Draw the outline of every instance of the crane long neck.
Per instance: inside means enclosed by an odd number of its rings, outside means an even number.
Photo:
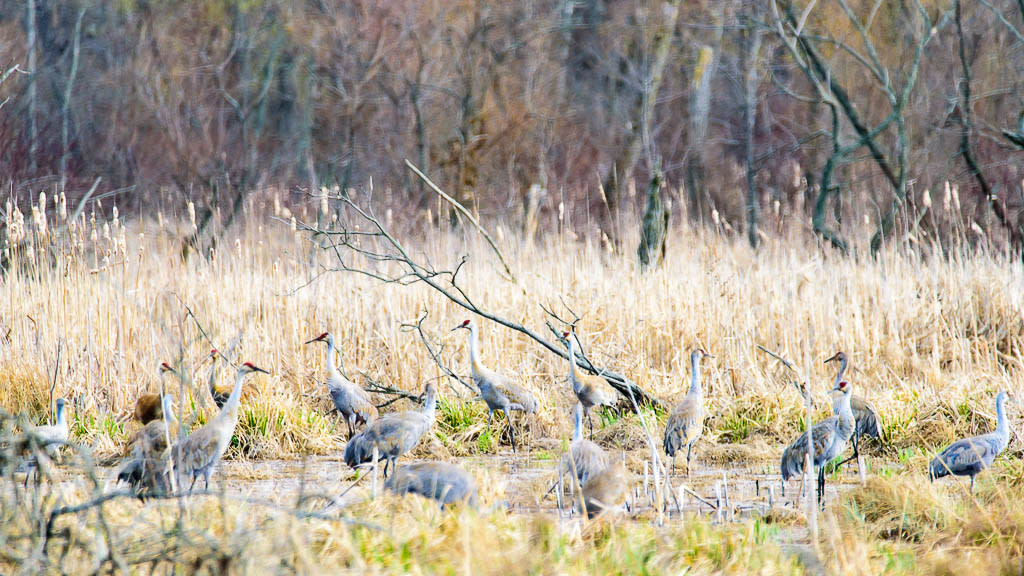
[[[1004,404],[1005,402],[1005,396],[1001,395],[997,398],[997,433],[1004,437],[1008,438],[1009,434],[1008,423],[1006,417]]]
[[[424,403],[423,412],[433,421],[436,409],[436,393],[433,389],[429,389],[426,393]]]
[[[834,383],[833,387],[836,388],[843,378],[847,369],[848,365],[848,361],[845,356],[839,359],[840,366],[836,376],[835,375]]]
[[[701,387],[700,359],[700,355],[695,353],[691,355],[691,382],[689,392],[691,394],[699,394],[702,392]]]
[[[239,405],[242,387],[245,378],[247,373],[240,370],[238,373],[235,384],[229,397],[223,406],[220,414],[228,414],[237,413],[237,409]]]
[[[848,437],[853,432],[855,424],[855,419],[850,404],[851,394],[848,392],[842,394],[839,403],[838,415],[839,417],[839,428],[844,437]]]
[[[335,356],[335,345],[332,337],[327,340],[328,349],[327,354],[327,365],[329,378],[337,378],[339,375],[336,365]]]
[[[471,364],[474,371],[478,369],[483,365],[480,363],[479,352],[478,335],[476,325],[471,323],[469,327],[470,334],[469,343]]]
[[[575,388],[575,377],[578,375],[576,361],[576,344],[572,337],[570,336],[568,344],[569,348],[569,374],[570,378]]]
[[[215,386],[216,378],[216,373],[217,355],[212,358],[208,385],[211,391],[216,390],[216,384]]]
[[[581,440],[583,436],[583,412],[582,407],[578,402],[574,409],[574,427],[572,437],[572,441],[575,442]]]

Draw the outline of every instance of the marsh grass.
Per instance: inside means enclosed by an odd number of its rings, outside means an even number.
[[[579,333],[587,355],[636,381],[670,408],[688,387],[687,352],[699,345],[718,357],[703,368],[710,419],[698,456],[772,469],[784,445],[803,429],[803,405],[786,370],[756,349],[760,343],[796,362],[809,378],[818,418],[830,413],[825,394],[834,374],[821,361],[843,348],[853,359],[849,381],[880,410],[886,442],[867,446],[869,483],[846,494],[822,543],[828,565],[851,574],[957,566],[956,550],[972,546],[998,570],[1021,557],[1017,531],[1024,519],[1011,505],[1024,496],[1019,444],[1013,443],[992,474],[983,475],[975,500],[948,482],[921,488],[928,459],[951,440],[993,428],[992,397],[1000,389],[1016,390],[1022,379],[1024,277],[1019,262],[987,252],[938,258],[892,245],[877,260],[844,258],[809,244],[769,238],[756,254],[740,241],[690,229],[674,232],[664,267],[642,275],[631,258],[564,235],[550,234],[542,244],[517,244],[512,233],[499,242],[520,283],[507,282],[475,235],[441,229],[419,233],[408,245],[439,266],[454,266],[464,253],[470,257],[458,281],[480,306],[542,331],[547,319],[540,305],[580,314]],[[323,273],[335,264],[332,254],[251,205],[242,224],[218,245],[184,263],[179,241],[191,228],[183,214],[125,222],[98,205],[74,222],[55,222],[28,246],[12,251],[0,299],[0,407],[44,421],[55,367],[56,395],[71,399],[72,437],[100,459],[118,457],[136,426],[129,418],[136,395],[167,387],[191,424],[200,425],[215,413],[206,386],[205,353],[241,336],[233,357],[269,368],[271,376],[251,378],[244,391],[239,425],[227,459],[252,461],[341,453],[346,429],[324,399],[324,349],[302,343],[328,329],[338,338],[340,366],[417,395],[429,380],[442,389],[436,437],[415,455],[470,456],[508,451],[506,419],[498,416],[488,431],[483,403],[437,368],[416,335],[400,328],[427,313],[424,330],[450,368],[468,374],[467,341],[448,329],[469,315],[424,286],[385,285],[355,274]],[[175,530],[193,535],[177,562],[197,562],[213,572],[229,551],[240,572],[266,561],[307,572],[318,569],[570,573],[614,572],[789,573],[803,570],[775,544],[781,511],[759,520],[718,527],[698,518],[659,529],[644,521],[567,528],[544,515],[510,515],[492,507],[503,498],[503,479],[487,475],[483,511],[443,514],[420,501],[383,499],[345,510],[345,516],[388,526],[384,533],[335,520],[302,518],[266,507],[245,518],[243,503],[198,499],[187,506],[188,523],[175,528],[178,504],[110,503],[111,519],[123,550],[147,550]],[[490,368],[513,376],[540,399],[541,411],[531,418],[513,414],[520,444],[555,462],[570,431],[565,362],[500,326],[483,322],[480,333],[482,360]],[[635,415],[595,414],[595,440],[614,451],[626,451],[632,464],[644,459],[645,437]],[[93,488],[75,484],[51,498],[66,502],[87,497]],[[180,367],[187,378],[159,380],[156,367],[164,360]],[[96,539],[96,517],[78,518],[83,540]],[[647,414],[659,438],[666,411]],[[859,564],[841,548],[848,544],[867,559]],[[232,370],[221,365],[220,385],[231,385]],[[387,409],[410,410],[415,403],[400,399]],[[1014,401],[1009,410],[1015,430],[1020,408]],[[145,517],[144,536],[130,527]],[[86,554],[74,566],[96,565]]]

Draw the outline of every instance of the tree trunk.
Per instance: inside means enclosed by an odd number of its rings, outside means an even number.
[[[685,171],[686,185],[692,219],[698,219],[702,212],[704,199],[708,197],[705,179],[705,171],[704,150],[706,138],[711,96],[711,84],[717,59],[715,50],[708,46],[700,46],[698,50],[691,91],[689,116],[690,120],[689,141]]]
[[[636,99],[634,107],[630,115],[632,128],[628,134],[618,154],[603,183],[608,212],[603,230],[617,250],[620,242],[620,234],[617,223],[617,217],[621,206],[622,188],[628,182],[645,143],[650,148],[650,143],[645,141],[650,132],[649,127],[658,91],[662,82],[678,17],[681,0],[668,1],[667,17],[657,29],[653,38],[654,56],[640,97]]]
[[[760,240],[758,231],[759,203],[754,162],[753,142],[757,107],[757,90],[759,81],[757,64],[761,41],[761,34],[753,17],[745,14],[746,26],[744,33],[744,49],[742,53],[744,73],[744,109],[743,113],[744,127],[744,141],[747,187],[747,234],[749,243],[753,248],[757,248]]]
[[[642,271],[653,265],[656,266],[660,265],[664,258],[669,214],[664,207],[661,197],[661,192],[663,177],[659,169],[655,169],[648,189],[647,200],[641,231],[641,239],[637,252]]]

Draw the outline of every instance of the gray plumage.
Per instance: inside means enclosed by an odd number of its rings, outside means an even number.
[[[421,462],[410,464],[395,470],[385,484],[385,488],[398,494],[415,494],[435,500],[443,506],[456,502],[464,502],[474,507],[477,505],[477,489],[473,477],[460,467],[445,462]]]
[[[847,461],[856,459],[859,455],[859,440],[861,436],[869,436],[881,441],[880,418],[877,411],[869,401],[858,395],[851,395],[850,404],[855,421],[855,428],[852,437],[854,453]],[[834,410],[838,405],[837,398],[839,384],[842,380],[848,367],[848,358],[842,350],[824,362],[838,361],[840,365],[834,381],[834,387],[830,392],[833,402]]]
[[[812,431],[814,446],[814,454],[813,467],[818,470],[818,501],[824,498],[824,465],[844,452],[855,425],[850,405],[850,385],[845,381],[838,384],[842,395],[838,397],[839,403],[837,414],[821,421],[813,426]],[[784,450],[780,463],[780,469],[783,482],[803,472],[807,451],[807,433],[803,432]]]
[[[180,443],[170,448],[175,459],[175,470],[179,479],[179,488],[187,479],[191,479],[190,493],[199,477],[204,477],[205,488],[209,489],[209,479],[228,447],[238,421],[241,392],[244,379],[250,374],[257,372],[268,373],[267,371],[247,362],[238,369],[236,381],[231,393],[221,410],[212,420],[199,429],[193,432]]]
[[[605,379],[596,375],[584,374],[577,369],[576,358],[576,335],[564,331],[561,338],[568,344],[568,354],[569,368],[568,379],[588,421],[591,437],[593,437],[593,421],[590,412],[591,408],[603,406],[615,407],[616,395],[614,391]]]
[[[931,480],[949,475],[970,476],[971,482],[971,489],[973,493],[974,479],[977,474],[991,465],[995,458],[1007,447],[1009,440],[1009,428],[1005,413],[1006,391],[1001,391],[996,398],[997,426],[995,431],[983,435],[962,439],[950,445],[931,461],[929,467],[929,476]]]
[[[397,465],[397,459],[413,449],[431,428],[435,420],[436,400],[436,386],[432,383],[426,384],[424,407],[422,411],[411,411],[387,414],[374,421],[363,430],[351,438],[345,447],[344,458],[347,465],[353,468],[373,461],[373,448],[377,448],[379,458],[385,460],[384,474],[387,478],[389,468],[394,469]]]
[[[663,446],[666,453],[672,461],[672,472],[675,473],[675,456],[685,445],[686,449],[687,473],[689,476],[692,447],[702,435],[706,413],[701,383],[700,362],[703,357],[712,357],[704,351],[699,349],[691,352],[691,382],[689,390],[683,401],[676,406],[670,415],[666,424]]]
[[[567,474],[576,476],[580,486],[586,483],[589,478],[606,468],[609,462],[609,458],[606,452],[599,446],[593,442],[583,437],[583,410],[581,405],[577,403],[574,410],[574,427],[572,439],[569,448],[569,453],[562,458],[562,470]]]
[[[346,378],[337,370],[334,357],[335,349],[335,341],[332,334],[326,332],[315,338],[305,343],[326,342],[328,348],[327,353],[327,362],[328,376],[325,383],[335,408],[344,418],[348,427],[349,439],[354,435],[356,424],[368,424],[378,417],[377,407],[373,405],[368,392],[360,386]]]
[[[513,382],[511,378],[486,368],[480,360],[476,323],[471,320],[466,320],[451,330],[466,329],[470,331],[469,342],[472,378],[474,383],[480,391],[481,396],[488,408],[488,428],[492,426],[493,415],[496,410],[504,413],[509,423],[509,430],[513,449],[516,450],[515,431],[511,423],[510,412],[514,410],[529,414],[535,414],[539,407],[539,403],[531,392]]]

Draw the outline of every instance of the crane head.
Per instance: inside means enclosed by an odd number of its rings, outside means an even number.
[[[240,367],[240,371],[246,373],[259,372],[269,374],[269,372],[263,369],[256,366],[250,362],[246,362]]]
[[[212,349],[211,349],[206,359],[206,360],[215,361],[220,354],[218,350],[219,349],[214,348]]]
[[[697,348],[696,352],[701,355],[702,358],[713,358],[716,357],[712,355],[702,348]]]
[[[453,328],[451,331],[454,331],[460,329],[470,329],[472,324],[472,320],[471,319],[467,319]]]
[[[843,393],[849,393],[850,389],[850,385],[849,382],[844,380],[837,384],[837,390]]]
[[[172,372],[174,371],[172,367],[166,362],[162,362],[160,365],[160,372],[163,373],[168,372]]]
[[[838,361],[841,363],[846,360],[846,356],[843,351],[839,351],[834,355],[826,360],[825,359],[825,364],[833,361]]]
[[[320,335],[304,343],[307,344],[315,342],[328,342],[331,337],[330,332],[325,332]]]

